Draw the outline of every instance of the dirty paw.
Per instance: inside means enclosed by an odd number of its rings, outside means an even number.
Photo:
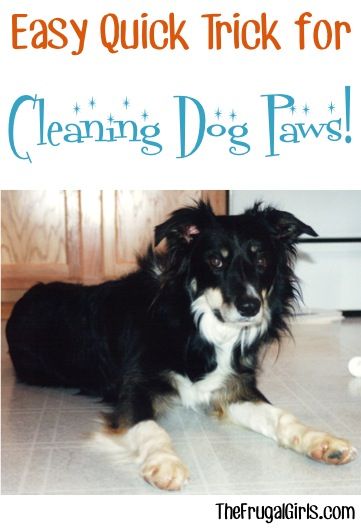
[[[174,491],[179,490],[186,484],[189,478],[189,472],[187,468],[176,456],[168,455],[162,455],[164,456],[148,460],[142,468],[141,473],[144,479],[149,483],[154,486],[164,490]]]
[[[313,459],[324,463],[338,465],[348,463],[357,457],[357,450],[347,441],[342,439],[339,439],[327,434],[320,434],[313,439],[307,452],[307,455]]]

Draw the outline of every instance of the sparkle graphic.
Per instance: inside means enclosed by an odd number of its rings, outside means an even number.
[[[237,115],[233,109],[232,110],[229,116],[232,120],[233,122],[234,120],[237,116]]]
[[[215,115],[219,121],[221,114],[222,116],[222,113],[219,108],[218,106],[217,112],[216,110]]]
[[[145,122],[149,116],[147,112],[146,111],[145,109],[141,115],[141,117],[142,117]]]
[[[328,110],[330,111],[331,115],[335,109],[335,105],[331,102],[328,107]]]
[[[78,103],[76,103],[73,108],[73,110],[76,114],[77,115],[80,111],[80,105],[79,107]]]
[[[296,112],[296,108],[293,104],[290,108],[290,110],[292,114],[292,115]]]
[[[305,104],[302,110],[303,110],[303,112],[307,115],[310,110],[310,109],[307,104]]]
[[[126,111],[127,109],[130,104],[130,103],[127,97],[126,97],[124,101],[123,102],[123,106],[125,107]]]
[[[111,113],[110,113],[108,118],[107,119],[110,125],[112,125],[113,121],[114,123],[114,118]]]
[[[95,102],[94,97],[92,97],[89,101],[89,106],[93,109],[96,104],[96,100]]]

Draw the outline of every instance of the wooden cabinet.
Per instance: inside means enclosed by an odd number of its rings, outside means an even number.
[[[164,220],[171,211],[201,198],[209,198],[217,214],[226,213],[227,195],[225,191],[137,191],[109,190],[50,191],[1,191],[2,219],[2,241],[1,248],[2,270],[2,300],[3,316],[6,317],[12,305],[28,287],[40,281],[45,282],[59,280],[81,282],[88,284],[119,276],[134,268],[136,254],[144,251],[152,239],[154,226]]]
[[[80,239],[79,210],[79,196],[77,192],[51,191],[3,191],[1,195],[2,223],[1,253],[2,265],[2,289],[26,288],[41,278],[45,281],[59,278],[70,279],[80,276],[80,266],[79,243]]]

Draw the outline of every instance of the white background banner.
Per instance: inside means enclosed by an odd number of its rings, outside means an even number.
[[[287,0],[233,1],[203,0],[191,1],[149,0],[61,1],[1,1],[0,36],[1,63],[0,144],[2,188],[107,186],[121,188],[220,188],[351,189],[359,186],[360,110],[360,84],[359,51],[361,47],[361,34],[358,3],[351,0],[291,1]]]

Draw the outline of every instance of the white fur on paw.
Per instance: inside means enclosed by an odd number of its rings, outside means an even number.
[[[357,450],[346,440],[337,438],[325,433],[309,432],[305,437],[304,442],[309,436],[309,442],[307,446],[307,455],[313,459],[318,461],[336,465],[350,463],[357,455]]]
[[[160,457],[149,457],[141,469],[141,476],[150,484],[161,489],[172,491],[180,490],[187,482],[189,477],[189,472],[186,466],[181,462],[177,456],[169,454],[165,454]]]

